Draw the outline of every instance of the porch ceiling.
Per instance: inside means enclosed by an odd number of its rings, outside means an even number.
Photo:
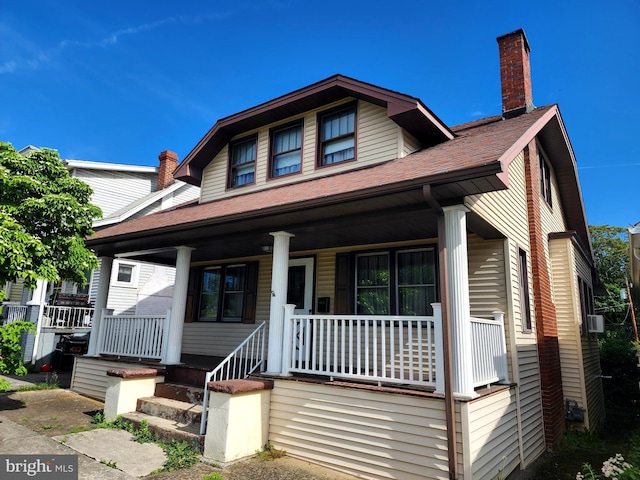
[[[207,224],[147,235],[141,238],[124,239],[98,248],[98,255],[116,255],[151,262],[175,265],[176,252],[172,247],[184,245],[194,248],[191,258],[192,262],[212,261],[265,254],[261,247],[274,244],[269,232],[286,231],[295,235],[290,244],[290,251],[293,253],[324,248],[437,238],[437,214],[425,202],[421,189],[409,191],[303,209],[284,211],[279,213],[212,224]],[[498,238],[502,235],[474,213],[468,213],[468,230],[485,238]]]

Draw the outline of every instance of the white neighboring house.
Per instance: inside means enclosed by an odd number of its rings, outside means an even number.
[[[103,216],[92,225],[96,231],[120,222],[171,208],[198,198],[200,189],[181,181],[174,181],[173,172],[177,166],[178,158],[174,152],[164,150],[159,156],[159,167],[76,160],[62,160],[72,177],[78,178],[93,188],[92,203],[101,208]],[[88,272],[88,284],[83,287],[67,281],[52,284],[40,280],[35,290],[23,289],[23,280],[19,279],[6,285],[7,300],[3,309],[5,320],[29,319],[37,324],[37,333],[29,336],[23,340],[24,360],[36,364],[50,363],[56,346],[62,334],[86,335],[90,329],[99,275],[99,270]],[[117,314],[136,314],[143,315],[163,313],[170,308],[174,281],[174,267],[134,261],[123,258],[115,261],[112,272],[110,292],[107,307]],[[28,145],[19,152],[25,154],[38,149]]]

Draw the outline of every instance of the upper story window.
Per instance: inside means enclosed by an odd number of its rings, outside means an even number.
[[[257,146],[257,135],[252,137],[243,139],[230,144],[229,176],[229,187],[232,188],[254,183],[255,179],[255,169]]]
[[[344,108],[325,113],[320,115],[319,166],[329,165],[355,159],[355,133],[356,105],[354,104]]]
[[[301,168],[302,140],[303,123],[301,121],[271,131],[271,146],[270,169],[270,176],[273,178],[289,174],[300,172]]]
[[[541,195],[545,200],[550,207],[552,207],[552,201],[551,178],[551,169],[548,163],[543,154],[539,151],[538,153],[540,169],[540,187]]]

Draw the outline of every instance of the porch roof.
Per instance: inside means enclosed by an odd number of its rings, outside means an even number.
[[[337,237],[349,242],[349,231],[356,243],[373,233],[367,228],[375,224],[375,240],[388,241],[394,233],[396,239],[435,238],[435,215],[425,202],[422,192],[423,185],[431,185],[434,196],[443,204],[463,201],[463,196],[503,189],[508,185],[507,166],[532,139],[538,136],[551,156],[560,155],[564,160],[558,173],[562,196],[572,198],[571,204],[580,206],[577,213],[567,212],[571,224],[579,223],[580,215],[584,218],[577,178],[563,183],[559,178],[570,177],[575,164],[563,130],[557,128],[561,123],[556,105],[539,108],[530,113],[506,120],[499,117],[491,117],[454,128],[456,138],[410,155],[374,166],[199,204],[195,202],[119,224],[99,231],[87,242],[100,255],[110,255],[129,251],[159,248],[204,241],[225,243],[225,255],[233,255],[233,248],[228,245],[231,236],[253,232],[253,251],[260,253],[260,245],[271,242],[268,232],[285,228],[313,233],[319,239],[321,226],[334,231],[332,239],[325,236],[323,246],[338,245]],[[470,214],[469,229],[487,237],[499,236],[494,229]],[[314,248],[313,244],[297,241],[299,248]],[[571,227],[584,237],[586,226],[585,220],[582,228]],[[403,219],[400,225],[398,215],[401,211]],[[399,226],[404,234],[398,238]]]

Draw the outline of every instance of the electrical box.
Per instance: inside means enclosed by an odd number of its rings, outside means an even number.
[[[602,315],[587,315],[587,325],[589,333],[604,333],[604,320]]]

